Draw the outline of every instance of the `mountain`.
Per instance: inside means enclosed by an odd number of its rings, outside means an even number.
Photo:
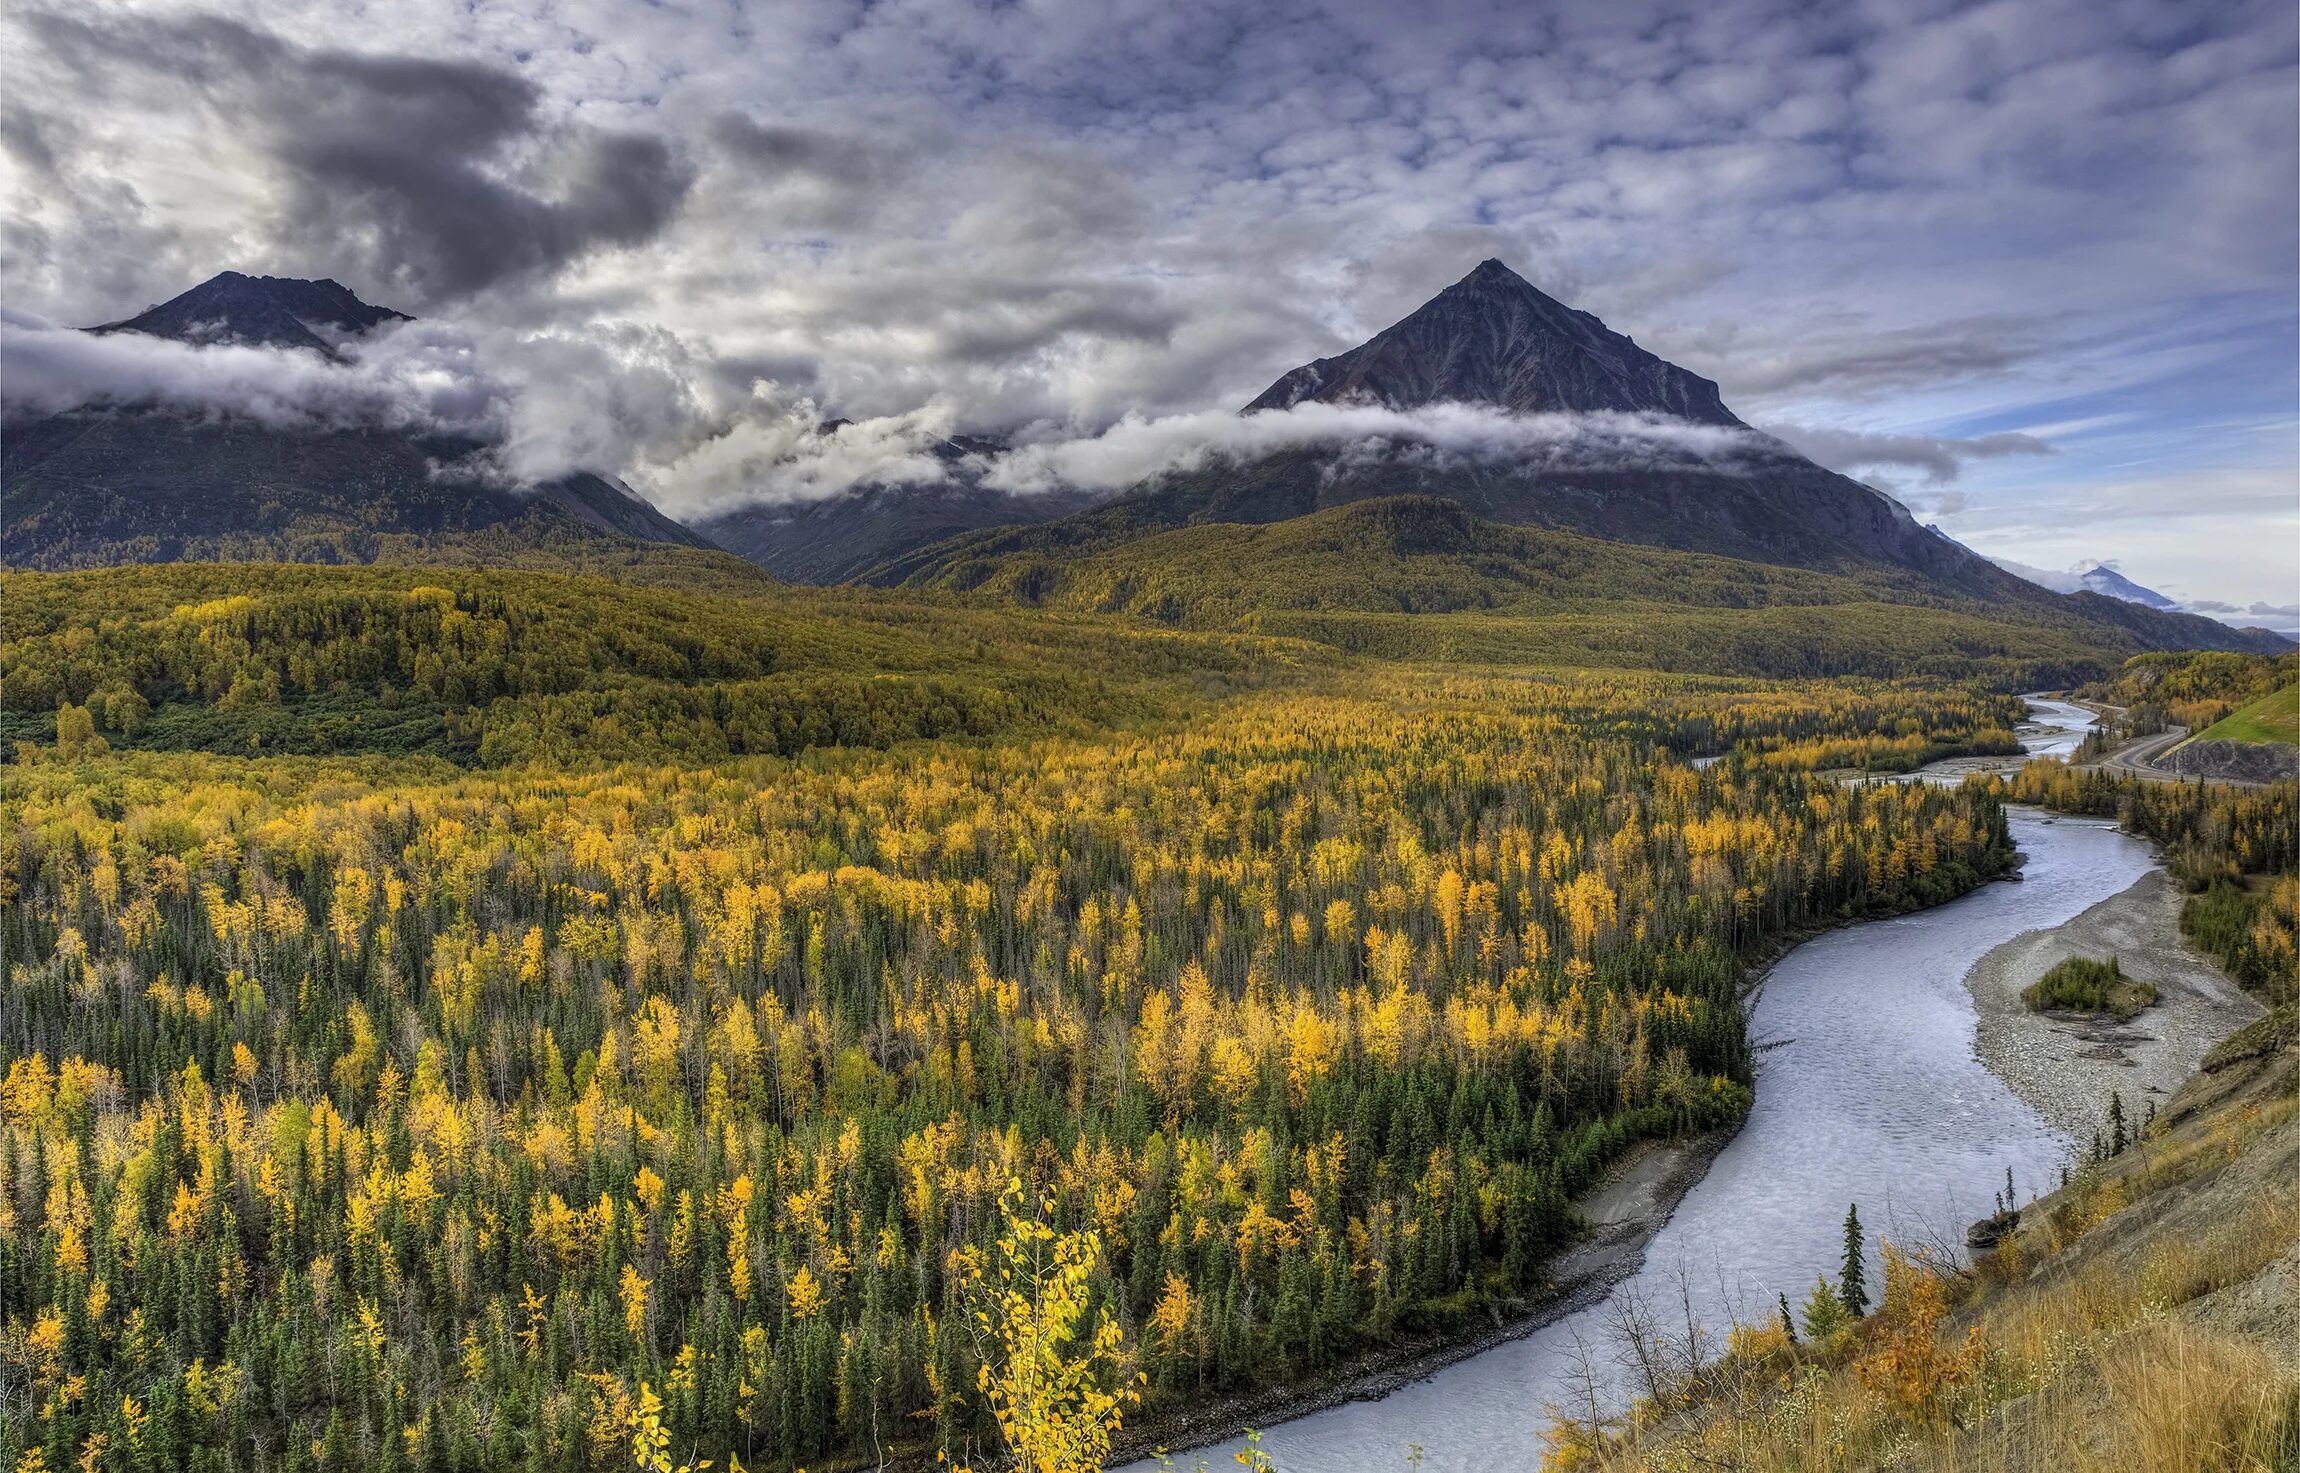
[[[866,484],[811,503],[755,503],[697,521],[696,531],[776,577],[810,584],[833,584],[858,579],[880,564],[917,548],[985,528],[1044,521],[1078,511],[1100,499],[1079,491],[1016,495],[980,484],[989,458],[1008,448],[999,441],[961,434],[941,441],[931,451],[944,464],[946,480],[921,484]],[[846,422],[831,420],[823,428],[835,435]]]
[[[337,281],[250,276],[227,271],[135,317],[90,329],[97,333],[133,332],[187,342],[308,349],[330,354],[344,338],[358,335],[389,322],[415,320],[406,314],[365,303]]]
[[[310,430],[283,428],[238,416],[198,414],[157,407],[88,407],[9,427],[0,451],[0,564],[38,569],[200,559],[359,562],[398,560],[578,562],[648,548],[709,549],[709,540],[665,516],[626,487],[596,474],[576,473],[536,486],[509,486],[485,461],[486,446],[468,439],[373,428]],[[102,333],[137,333],[195,344],[225,343],[334,356],[361,335],[411,317],[364,302],[338,283],[225,273],[137,316],[91,330]]]
[[[2179,608],[2178,604],[2167,596],[2133,582],[2106,564],[2094,563],[2079,570],[2079,581],[2083,588],[2092,592],[2159,610],[2173,610]]]
[[[1497,259],[1489,259],[1408,317],[1346,353],[1304,365],[1285,374],[1246,407],[1246,412],[1289,409],[1304,402],[1367,402],[1402,410],[1442,402],[1487,404],[1517,413],[1578,412],[1656,413],[1699,424],[1746,428],[1723,404],[1716,383],[1656,357],[1590,314],[1567,307],[1535,288]]]
[[[2132,581],[2108,564],[2095,560],[2082,561],[2066,572],[2056,572],[2002,558],[1991,558],[1995,565],[2041,587],[2065,594],[2087,591],[2165,611],[2178,610],[2180,606],[2175,600]]]
[[[1564,306],[1490,259],[1360,348],[1289,371],[1245,408],[1245,413],[1282,412],[1304,403],[1370,403],[1405,412],[1457,401],[1522,414],[1582,415],[1599,432],[1651,431],[1615,446],[1600,432],[1590,445],[1516,455],[1433,454],[1420,445],[1300,446],[1245,462],[1219,459],[1159,476],[1095,509],[1020,532],[986,533],[890,560],[870,574],[872,581],[902,581],[955,557],[1058,554],[1122,541],[1155,529],[1208,521],[1266,523],[1377,495],[1447,496],[1488,520],[1819,570],[1896,567],[1985,596],[2007,596],[2016,580],[1921,526],[1893,499],[1803,458],[1784,443],[1746,428],[1723,404],[1714,383],[1649,354],[1590,315]],[[1712,433],[1673,437],[1661,430],[1687,424]]]
[[[1357,349],[1292,369],[1242,411],[1282,414],[1308,402],[1414,411],[1459,402],[1520,415],[1583,416],[1589,434],[1523,450],[1450,453],[1410,439],[1350,445],[1305,443],[1253,458],[1220,458],[1155,476],[1103,504],[1052,521],[973,532],[887,558],[863,576],[870,583],[997,591],[1029,601],[1056,589],[1101,586],[1095,606],[1134,608],[1151,584],[1171,585],[1173,531],[1211,525],[1292,523],[1350,503],[1395,498],[1453,502],[1479,522],[1567,535],[1585,549],[1601,540],[1851,580],[1869,602],[1962,608],[2067,630],[2119,655],[2145,648],[2265,648],[2267,636],[2085,593],[2063,599],[2015,576],[1917,521],[1891,497],[1811,462],[1780,441],[1748,429],[1723,403],[1713,382],[1663,361],[1490,260]],[[1377,543],[1361,555],[1334,544],[1311,579],[1362,611],[1388,600]],[[1250,579],[1211,598],[1180,594],[1180,609],[1299,608],[1285,591],[1257,592]],[[1441,555],[1458,561],[1438,582],[1459,590],[1493,573],[1491,549],[1472,546]],[[1235,567],[1260,571],[1266,549],[1224,548],[1217,556],[1247,558]],[[1304,586],[1298,563],[1287,586]]]

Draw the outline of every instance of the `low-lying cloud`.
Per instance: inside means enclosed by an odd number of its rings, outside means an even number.
[[[0,414],[10,421],[74,410],[151,410],[246,419],[296,433],[378,427],[480,442],[491,471],[508,485],[532,485],[578,470],[608,471],[657,484],[700,447],[725,439],[747,424],[776,424],[802,417],[810,433],[816,417],[804,399],[785,400],[765,379],[748,378],[666,330],[620,322],[545,333],[463,328],[424,320],[392,324],[342,343],[333,359],[304,349],[224,344],[193,344],[133,332],[89,333],[10,313],[0,325]]]
[[[1027,495],[1060,487],[1113,491],[1167,471],[1195,469],[1216,458],[1248,459],[1308,446],[1351,446],[1436,461],[1531,461],[1593,469],[1728,459],[1760,450],[1764,441],[1747,432],[1653,416],[1611,413],[1515,415],[1487,406],[1451,402],[1403,411],[1374,405],[1307,402],[1288,409],[1240,415],[1218,410],[1150,418],[1128,415],[1099,434],[1028,442],[996,461],[984,481],[996,488]]]
[[[749,505],[816,502],[861,485],[929,485],[957,478],[1017,496],[1067,489],[1113,492],[1160,474],[1313,446],[1436,465],[1496,461],[1598,471],[1697,462],[1720,467],[1779,448],[1756,432],[1620,413],[1514,415],[1485,405],[1441,404],[1410,410],[1316,403],[1246,415],[1220,410],[1153,417],[1130,414],[1098,432],[1035,425],[1007,452],[960,454],[950,442],[960,427],[955,407],[939,398],[911,411],[825,428],[814,398],[711,356],[669,331],[613,322],[551,334],[469,329],[422,321],[392,324],[341,344],[334,359],[301,349],[182,342],[130,332],[94,334],[11,315],[0,332],[0,406],[11,420],[78,409],[156,409],[249,419],[291,432],[380,427],[480,441],[504,482],[529,485],[583,469],[619,474],[671,515],[698,519]]]
[[[1888,467],[1914,469],[1928,483],[1939,487],[1957,479],[1968,461],[2016,456],[2036,456],[2054,454],[2053,445],[2036,436],[2011,431],[1967,438],[1774,424],[1767,430],[1818,463],[1848,474],[1858,469]]]
[[[2219,600],[2200,599],[2190,601],[2184,606],[2192,611],[2217,617],[2230,616],[2247,616],[2273,619],[2289,623],[2300,620],[2300,604],[2272,604],[2265,601],[2256,601],[2242,605]]]

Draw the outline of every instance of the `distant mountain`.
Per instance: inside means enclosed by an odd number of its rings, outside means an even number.
[[[1012,591],[1026,600],[1056,588],[1104,587],[1098,606],[1134,607],[1151,580],[1173,584],[1165,534],[1186,526],[1290,523],[1334,507],[1385,497],[1444,498],[1486,522],[1841,576],[1879,602],[2009,611],[2088,633],[2102,648],[2265,648],[2274,637],[2088,594],[2059,599],[1916,522],[1898,502],[1742,425],[1708,380],[1663,361],[1489,259],[1415,312],[1354,350],[1291,370],[1247,406],[1244,413],[1283,412],[1311,401],[1411,411],[1457,402],[1522,414],[1589,415],[1597,431],[1631,422],[1656,431],[1618,452],[1433,454],[1420,444],[1305,445],[1250,459],[1213,458],[1194,468],[1163,473],[1098,506],[1041,524],[976,531],[887,558],[864,576],[873,583]],[[1324,581],[1379,604],[1391,590],[1367,587],[1348,550],[1319,538],[1332,565]],[[1247,579],[1183,597],[1187,606],[1238,608],[1257,602],[1247,561]],[[1494,587],[1489,577],[1437,574],[1424,560],[1414,573],[1421,586]],[[1290,588],[1312,585],[1298,544],[1289,546]],[[1719,455],[1717,437],[1666,433],[1672,424],[1730,433]],[[1261,608],[1301,607],[1294,594],[1271,593]],[[1446,555],[1491,561],[1489,548]]]
[[[2180,607],[2175,601],[2164,595],[2127,579],[2115,569],[2104,564],[2095,563],[2079,572],[2079,581],[2085,590],[2160,610],[2174,610]]]
[[[2173,599],[2134,582],[2106,563],[2095,560],[2081,562],[2067,572],[2056,572],[2002,558],[1991,558],[1995,565],[2041,587],[2065,594],[2087,591],[2165,611],[2178,610],[2181,606]]]
[[[857,580],[879,564],[917,548],[980,529],[1049,520],[1078,511],[1100,498],[1075,490],[1017,496],[980,483],[989,458],[1008,448],[1000,441],[961,434],[939,442],[932,451],[945,466],[946,480],[915,485],[869,483],[814,502],[755,503],[697,521],[695,530],[778,578],[817,585]],[[846,422],[833,420],[823,428],[835,435]]]
[[[341,561],[435,557],[458,561],[505,561],[556,547],[579,559],[627,545],[710,548],[708,540],[660,513],[628,488],[596,474],[577,473],[534,487],[509,487],[483,463],[485,447],[471,440],[382,429],[296,430],[239,418],[153,407],[86,408],[11,427],[0,450],[0,564],[45,568],[199,559]],[[338,283],[224,273],[142,314],[92,331],[143,334],[198,344],[226,343],[337,356],[349,341],[408,316],[364,302]]]

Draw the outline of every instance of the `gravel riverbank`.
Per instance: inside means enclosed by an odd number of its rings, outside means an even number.
[[[1966,978],[1978,1012],[1977,1052],[1981,1062],[2054,1125],[2086,1142],[2103,1123],[2112,1092],[2121,1093],[2129,1118],[2137,1125],[2152,1101],[2163,1101],[2189,1077],[2211,1045],[2260,1015],[2262,1008],[2186,942],[2178,927],[2183,894],[2168,874],[2156,869],[2130,887],[2058,926],[2021,934],[1985,955]],[[2029,1011],[2019,994],[2050,967],[2071,956],[2119,961],[2126,976],[2156,985],[2159,1000],[2129,1021]]]

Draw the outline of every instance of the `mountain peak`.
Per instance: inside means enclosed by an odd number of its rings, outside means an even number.
[[[1246,406],[1246,410],[1285,409],[1306,401],[1333,403],[1369,402],[1404,410],[1439,402],[1482,403],[1515,412],[1650,412],[1716,425],[1741,425],[1723,404],[1715,383],[1656,357],[1590,314],[1568,307],[1532,285],[1498,258],[1488,258],[1408,316],[1350,352],[1295,368]]]
[[[338,343],[387,322],[414,320],[401,312],[368,304],[334,279],[311,280],[249,275],[227,270],[137,316],[91,329],[97,333],[136,332],[190,343],[303,348],[332,356]]]

